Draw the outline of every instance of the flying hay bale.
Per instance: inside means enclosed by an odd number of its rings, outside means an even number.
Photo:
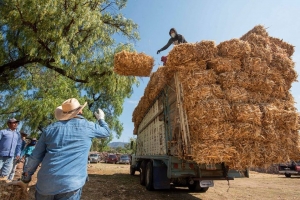
[[[150,76],[150,74],[154,65],[154,59],[151,57],[143,53],[130,52],[124,51],[122,51],[114,55],[114,71],[119,74],[121,75],[130,76]]]

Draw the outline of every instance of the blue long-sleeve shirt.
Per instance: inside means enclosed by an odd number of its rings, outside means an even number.
[[[37,180],[36,189],[40,194],[47,195],[53,195],[73,191],[79,189],[85,184],[87,175],[87,165],[88,155],[93,137],[102,138],[106,138],[111,134],[107,124],[104,120],[99,120],[99,125],[88,121],[83,117],[78,115],[77,117],[66,121],[59,121],[48,126],[41,135],[32,154],[29,158],[28,164],[25,166],[24,171],[31,175],[35,172],[39,164],[42,163],[41,167],[38,173]]]
[[[0,156],[7,156],[14,157],[16,154],[16,156],[20,156],[21,150],[22,141],[20,133],[16,130],[12,131],[12,130],[8,128],[9,129],[0,130]]]

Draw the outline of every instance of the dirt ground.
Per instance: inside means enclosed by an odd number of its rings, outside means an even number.
[[[84,187],[81,199],[84,200],[137,200],[149,200],[172,199],[194,200],[198,199],[209,200],[214,200],[218,199],[222,200],[249,199],[253,200],[270,199],[299,199],[300,195],[299,185],[300,181],[300,177],[295,176],[287,179],[284,175],[257,173],[259,172],[250,171],[250,178],[241,178],[230,181],[228,186],[228,181],[214,181],[215,185],[205,193],[197,193],[191,192],[186,188],[175,188],[168,190],[147,191],[145,187],[139,184],[139,171],[133,177],[129,173],[129,165],[120,164],[92,163],[88,169],[89,176],[89,180]],[[34,177],[30,185],[29,193],[30,199],[34,199],[36,178]],[[17,172],[15,179],[19,178],[20,174],[17,170]]]

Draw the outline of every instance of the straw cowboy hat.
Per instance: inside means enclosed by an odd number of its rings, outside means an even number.
[[[87,104],[87,102],[86,101],[84,105],[80,105],[80,104],[77,99],[73,98],[71,98],[63,102],[61,106],[57,107],[55,111],[55,116],[57,120],[68,120],[75,117]]]

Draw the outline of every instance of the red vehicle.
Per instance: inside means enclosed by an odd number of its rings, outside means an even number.
[[[118,157],[114,154],[109,154],[105,159],[105,163],[112,163],[116,164],[118,161]]]

